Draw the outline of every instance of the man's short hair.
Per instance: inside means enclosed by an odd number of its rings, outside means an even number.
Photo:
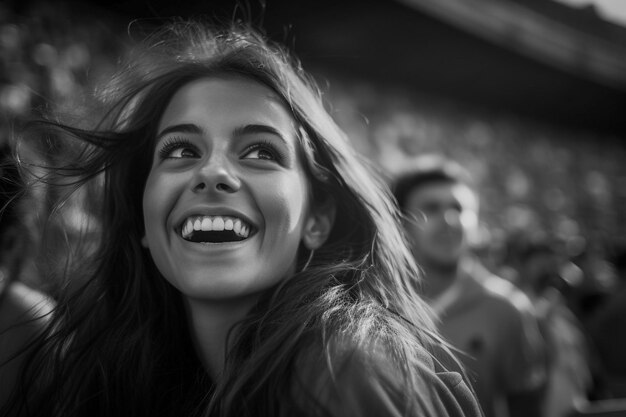
[[[392,187],[393,193],[401,210],[404,210],[408,196],[414,190],[433,183],[456,183],[464,184],[473,189],[473,183],[470,174],[458,163],[441,155],[424,155],[416,159],[409,169],[403,172],[397,176]]]

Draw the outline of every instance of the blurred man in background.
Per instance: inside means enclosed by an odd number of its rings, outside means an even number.
[[[456,163],[438,156],[425,156],[416,160],[412,171],[401,175],[396,181],[394,192],[405,217],[406,229],[416,258],[425,273],[423,292],[430,305],[440,317],[440,329],[444,337],[461,352],[460,357],[466,366],[481,404],[487,417],[516,416],[541,416],[543,412],[543,399],[546,383],[546,365],[545,345],[540,333],[532,305],[526,296],[509,282],[490,273],[472,256],[470,242],[477,226],[478,212],[478,199],[466,172]]]

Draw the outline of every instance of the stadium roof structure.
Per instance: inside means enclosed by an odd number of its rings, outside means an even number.
[[[301,8],[297,2],[285,4],[279,13],[273,14],[269,0],[266,21],[279,33],[279,21],[289,22],[295,49],[305,62],[309,61],[354,76],[364,76],[503,111],[508,111],[564,126],[606,132],[626,138],[626,28],[602,19],[591,7],[577,9],[552,0],[404,0],[367,2],[367,7],[357,1],[334,2],[322,0],[307,8]]]
[[[292,46],[306,67],[325,70],[348,77],[395,84],[407,89],[436,95],[499,111],[509,112],[572,128],[603,132],[626,139],[626,28],[602,19],[592,7],[575,8],[553,0],[225,0],[188,0],[184,2],[165,0],[96,0],[86,3],[77,0],[76,7],[91,4],[126,18],[155,22],[166,16],[207,16],[227,20],[235,16],[250,16],[252,20],[261,22],[269,36]],[[29,0],[7,0],[23,8]]]

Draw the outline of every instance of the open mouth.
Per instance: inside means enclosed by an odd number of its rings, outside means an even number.
[[[247,239],[251,234],[252,230],[252,226],[245,221],[239,218],[230,216],[190,216],[182,224],[180,232],[183,239],[191,242],[202,243],[216,243],[237,242]]]

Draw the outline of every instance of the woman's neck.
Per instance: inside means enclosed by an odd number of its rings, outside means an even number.
[[[227,348],[227,339],[234,324],[244,318],[256,301],[256,297],[243,300],[210,301],[187,298],[186,305],[189,318],[190,330],[198,355],[209,374],[214,380],[218,378],[223,368]]]

